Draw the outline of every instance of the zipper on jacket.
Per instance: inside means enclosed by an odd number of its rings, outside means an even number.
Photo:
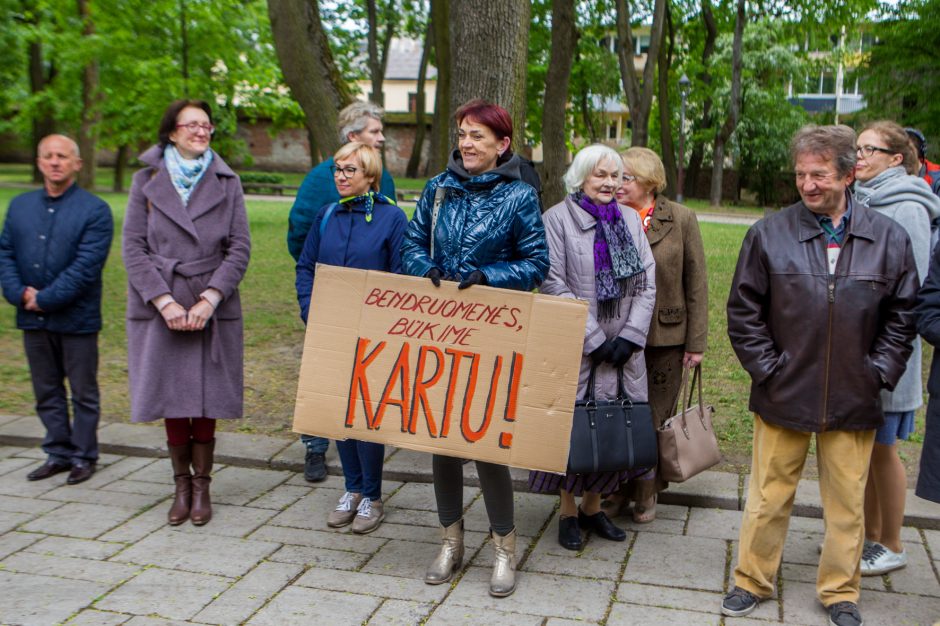
[[[823,393],[823,407],[821,415],[821,428],[820,432],[825,432],[826,428],[826,418],[828,410],[829,384],[831,365],[832,329],[832,324],[834,312],[835,295],[834,297],[835,288],[834,273],[828,277],[827,291],[828,295],[827,343],[826,348],[825,371]]]

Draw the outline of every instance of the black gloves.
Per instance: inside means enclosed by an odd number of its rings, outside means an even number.
[[[640,347],[636,344],[619,336],[610,342],[613,344],[612,354],[608,360],[616,367],[622,367]]]
[[[443,272],[436,267],[432,267],[425,276],[425,277],[429,278],[435,287],[440,287],[441,281],[444,276]]]
[[[474,270],[458,284],[458,289],[465,289],[473,285],[486,285],[487,283],[486,276],[479,270]]]
[[[589,355],[593,365],[597,366],[604,362],[609,361],[613,353],[613,342],[609,341],[604,341],[599,347],[592,351]]]

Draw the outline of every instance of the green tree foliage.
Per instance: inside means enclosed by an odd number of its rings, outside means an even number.
[[[274,54],[265,3],[261,0],[91,0],[89,4],[97,33],[84,38],[73,0],[40,0],[35,2],[2,0],[6,22],[0,33],[10,61],[0,71],[0,117],[11,130],[27,135],[32,121],[47,105],[58,130],[73,134],[81,118],[80,70],[90,58],[100,62],[101,113],[100,146],[110,148],[129,146],[135,150],[155,140],[160,116],[170,100],[182,97],[200,98],[211,102],[219,130],[213,145],[228,157],[245,154],[233,136],[238,115],[264,115],[283,122],[297,119],[301,113],[285,89]],[[29,94],[27,47],[30,41],[41,41],[44,63],[57,69],[45,93]]]
[[[936,59],[940,48],[940,29],[936,18],[940,13],[940,0],[907,0],[898,4],[885,20],[875,25],[872,32],[879,38],[861,72],[863,92],[868,101],[868,117],[893,119],[903,124],[920,128],[931,140],[930,158],[935,161],[940,153],[937,145],[940,140],[940,70]]]

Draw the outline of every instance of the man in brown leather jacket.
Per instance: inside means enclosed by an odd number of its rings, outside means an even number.
[[[857,608],[863,540],[863,510],[864,492],[875,430],[883,421],[879,391],[893,388],[904,370],[915,331],[913,311],[919,281],[909,239],[900,224],[854,203],[848,189],[853,180],[856,157],[855,133],[846,126],[806,126],[797,133],[791,145],[801,202],[753,225],[743,241],[727,306],[729,337],[737,356],[752,378],[750,409],[755,413],[752,470],[741,530],[734,589],[723,599],[722,614],[735,617],[750,614],[760,601],[773,594],[793,501],[813,432],[816,436],[816,450],[826,531],[818,569],[817,596],[829,613],[829,623],[838,626],[859,626],[863,623]]]

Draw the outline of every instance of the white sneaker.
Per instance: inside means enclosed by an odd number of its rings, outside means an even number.
[[[904,568],[907,564],[907,554],[903,551],[896,553],[879,543],[874,542],[864,551],[861,563],[861,576],[872,576],[881,575],[899,569]]]
[[[327,526],[334,528],[343,527],[352,523],[362,498],[362,494],[346,492],[340,499],[335,509],[328,515]]]
[[[366,534],[371,532],[376,529],[385,517],[384,510],[384,506],[382,500],[372,500],[365,496],[358,504],[357,512],[355,518],[352,523],[352,532],[359,534]]]

